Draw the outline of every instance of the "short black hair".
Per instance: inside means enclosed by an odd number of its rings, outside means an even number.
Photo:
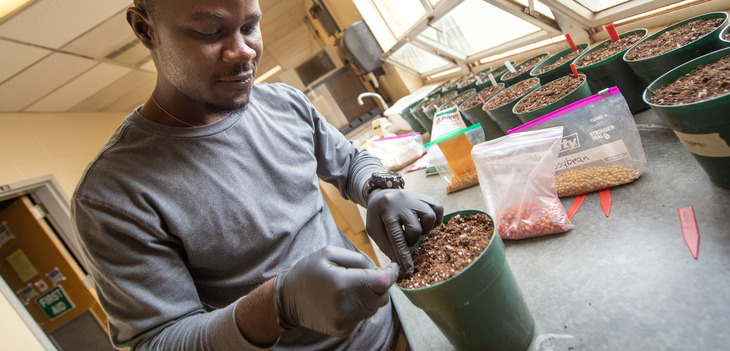
[[[141,10],[148,15],[152,15],[156,6],[157,0],[134,0],[133,2],[134,6]]]

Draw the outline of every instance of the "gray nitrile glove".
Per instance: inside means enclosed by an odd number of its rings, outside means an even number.
[[[414,266],[409,247],[416,243],[421,236],[427,234],[435,227],[441,224],[443,216],[443,208],[439,202],[433,198],[415,191],[394,189],[376,189],[370,193],[367,204],[366,229],[368,233],[382,251],[399,265],[400,271],[408,275],[413,274]]]
[[[279,324],[286,329],[293,329],[297,325],[337,337],[346,337],[358,326],[361,321],[374,315],[379,308],[386,305],[389,301],[388,288],[398,279],[398,269],[394,263],[383,269],[378,269],[366,255],[337,247],[329,246],[315,252],[296,263],[289,271],[281,273],[276,277],[274,288],[275,308]]]

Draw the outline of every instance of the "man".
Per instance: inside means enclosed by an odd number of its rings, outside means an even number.
[[[385,350],[391,346],[397,321],[387,292],[400,272],[412,272],[413,264],[407,247],[442,221],[443,209],[433,198],[376,182],[370,175],[384,169],[376,157],[356,148],[322,118],[300,92],[281,84],[253,84],[263,45],[259,28],[261,13],[257,0],[135,0],[126,17],[138,39],[149,49],[158,72],[157,84],[149,100],[127,117],[94,161],[89,165],[72,198],[72,215],[86,264],[109,320],[112,341],[117,348],[170,350],[319,349]],[[367,231],[386,254],[396,261],[382,270],[351,244],[337,228],[318,188],[318,178],[336,185],[344,197],[368,207]]]

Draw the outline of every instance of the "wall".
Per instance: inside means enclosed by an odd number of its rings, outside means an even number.
[[[0,114],[0,162],[2,166],[0,174],[0,185],[34,178],[49,174],[53,175],[67,195],[71,195],[86,166],[110,137],[126,115],[122,113],[102,113],[98,114],[82,113],[68,113],[64,114]]]

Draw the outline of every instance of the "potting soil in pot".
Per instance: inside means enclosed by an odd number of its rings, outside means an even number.
[[[488,215],[479,213],[463,216],[458,215],[451,218],[447,223],[433,229],[430,233],[413,252],[413,258],[415,269],[413,275],[409,277],[401,276],[397,282],[400,287],[411,289],[417,289],[427,287],[450,278],[463,270],[482,253],[489,243],[494,232],[494,224]]]
[[[547,72],[560,66],[576,58],[583,50],[583,49],[578,48],[578,50],[572,52],[567,55],[566,55],[549,65],[542,67],[535,73],[540,74]]]
[[[650,91],[651,95],[650,102],[657,105],[675,105],[686,104],[706,100],[718,96],[730,93],[730,54],[711,64],[699,66],[689,73],[670,84],[654,91]]]
[[[527,96],[518,103],[515,107],[515,112],[519,113],[523,113],[536,110],[545,106],[547,106],[567,95],[579,87],[585,80],[585,76],[581,75],[577,78],[572,75],[569,75],[548,83]]]
[[[489,108],[492,109],[496,108],[511,102],[521,96],[535,87],[539,82],[539,78],[533,78],[531,79],[524,80],[505,89],[491,99],[490,102]]]
[[[640,34],[633,34],[635,35],[630,35],[613,42],[607,42],[604,46],[589,53],[584,56],[576,63],[576,67],[585,67],[602,61],[630,47],[644,37]]]
[[[504,83],[500,83],[496,86],[490,86],[483,89],[462,105],[461,105],[460,109],[465,110],[481,104],[482,104],[482,100],[480,100],[480,96],[483,101],[488,100],[503,88]]]
[[[446,110],[455,107],[464,101],[472,95],[470,94],[462,94],[454,98],[441,108],[441,110]]]
[[[663,33],[657,38],[640,43],[625,55],[627,60],[639,60],[654,57],[669,52],[686,45],[713,31],[724,22],[724,18],[709,19],[711,20],[700,19],[696,20]]]
[[[507,80],[511,78],[515,77],[523,73],[531,70],[547,56],[543,55],[531,59],[523,63],[517,67],[515,67],[515,72],[506,73],[502,76],[501,80]]]

